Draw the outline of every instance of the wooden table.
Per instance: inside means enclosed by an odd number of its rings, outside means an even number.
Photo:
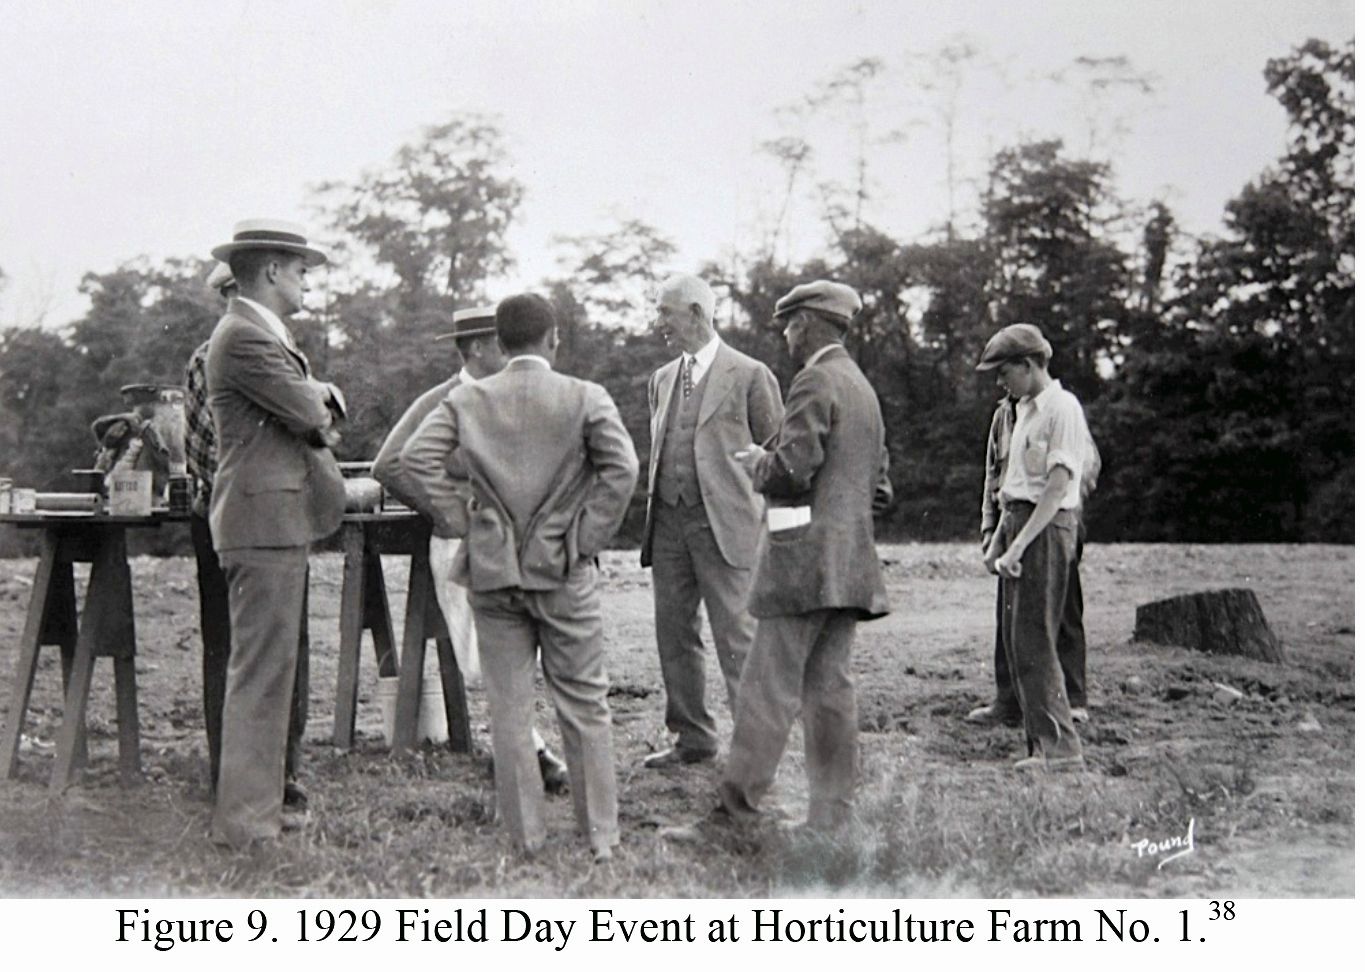
[[[0,736],[0,779],[10,779],[15,773],[21,734],[33,685],[41,645],[60,647],[65,701],[50,784],[53,789],[63,789],[85,759],[85,715],[96,657],[113,658],[117,714],[120,776],[125,785],[140,779],[139,735],[135,673],[136,642],[131,580],[127,558],[126,531],[130,528],[157,528],[167,522],[188,520],[187,516],[156,512],[146,517],[80,513],[0,514],[0,523],[41,530],[41,552],[18,654],[18,662],[5,725]],[[83,607],[77,614],[73,563],[92,564]]]
[[[381,677],[395,674],[393,653],[394,635],[380,559],[381,554],[405,554],[411,559],[404,622],[392,748],[396,753],[416,746],[426,642],[435,638],[451,749],[457,752],[470,752],[471,742],[465,687],[436,596],[429,560],[430,522],[414,513],[347,514],[340,531],[344,560],[340,613],[340,644],[333,741],[336,747],[347,750],[353,746],[359,678],[360,643],[363,630],[370,630]]]
[[[128,785],[140,779],[139,731],[135,671],[136,640],[131,579],[127,557],[126,530],[187,521],[189,516],[158,511],[146,517],[51,512],[0,515],[0,524],[41,531],[41,551],[18,653],[18,662],[5,724],[0,733],[0,781],[15,776],[19,746],[42,645],[55,645],[61,649],[64,706],[50,786],[64,789],[85,759],[85,719],[95,658],[113,658],[121,781]],[[415,513],[347,513],[339,532],[344,558],[334,744],[347,750],[353,745],[362,632],[371,631],[380,675],[400,674],[392,749],[400,752],[415,747],[426,640],[436,640],[452,750],[470,752],[470,734],[464,685],[436,598],[429,562],[430,524]],[[408,554],[410,565],[401,658],[394,656],[394,636],[380,554]],[[73,569],[75,562],[92,564],[84,604],[78,614]]]

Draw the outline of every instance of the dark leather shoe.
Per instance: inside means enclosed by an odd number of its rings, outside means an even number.
[[[545,792],[553,794],[561,793],[568,789],[569,781],[567,766],[548,747],[537,752],[539,767]]]
[[[675,746],[667,750],[651,754],[644,759],[643,764],[645,768],[657,770],[671,769],[680,766],[714,761],[718,754],[714,751],[689,749]]]
[[[306,789],[295,780],[291,779],[285,782],[283,797],[283,806],[293,808],[302,809],[308,807],[309,799]]]

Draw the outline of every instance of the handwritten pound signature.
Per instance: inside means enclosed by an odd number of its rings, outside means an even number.
[[[1140,859],[1150,857],[1162,857],[1157,863],[1158,870],[1175,860],[1193,853],[1195,846],[1195,819],[1191,818],[1185,834],[1156,841],[1143,838],[1129,845],[1135,851]]]

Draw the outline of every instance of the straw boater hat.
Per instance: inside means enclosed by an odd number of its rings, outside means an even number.
[[[455,331],[437,336],[436,340],[455,339],[477,336],[491,335],[496,333],[495,320],[495,306],[484,306],[456,311],[452,316]]]
[[[228,263],[232,253],[249,249],[261,249],[278,250],[302,255],[308,268],[327,263],[327,255],[321,250],[309,245],[303,227],[291,222],[269,219],[242,220],[235,225],[232,241],[214,248],[211,252],[215,259]]]

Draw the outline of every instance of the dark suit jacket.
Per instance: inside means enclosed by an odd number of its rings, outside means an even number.
[[[281,342],[252,308],[234,298],[210,338],[206,372],[209,400],[217,433],[218,461],[209,514],[216,549],[301,546],[323,538],[338,529],[345,506],[345,487],[334,456],[317,438],[332,422],[326,386],[310,377],[305,357]]]
[[[889,609],[873,535],[872,510],[890,501],[883,422],[875,392],[845,349],[837,346],[814,364],[803,368],[794,379],[778,437],[755,467],[754,488],[768,498],[771,505],[810,506],[810,523],[773,533],[764,529],[748,608],[757,617],[800,614],[827,608],[856,609],[864,620],[883,616]]]
[[[750,567],[755,563],[763,513],[763,500],[753,489],[742,465],[733,455],[755,443],[763,443],[775,433],[781,420],[782,402],[778,382],[766,365],[722,343],[707,373],[694,440],[695,463],[707,517],[722,556],[732,567]],[[648,504],[640,559],[643,566],[652,565],[654,497],[658,466],[675,391],[680,391],[681,357],[657,369],[650,378],[651,444],[648,471]]]
[[[476,383],[457,385],[423,422],[404,447],[399,462],[416,489],[416,508],[432,518],[436,535],[466,538],[453,578],[474,593],[511,587],[527,590],[551,590],[564,585],[574,565],[597,554],[613,536],[625,514],[638,474],[638,458],[613,401],[602,386],[558,373],[525,358]],[[446,461],[459,448],[464,470],[453,472]]]

